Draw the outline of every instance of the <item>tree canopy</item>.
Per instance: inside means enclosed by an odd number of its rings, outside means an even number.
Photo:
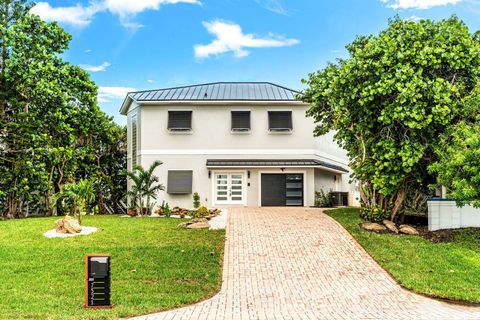
[[[480,87],[477,87],[469,97],[464,101],[465,115],[461,121],[454,125],[445,132],[442,138],[441,143],[437,145],[436,150],[437,162],[431,165],[430,170],[437,175],[437,185],[448,186],[448,197],[456,200],[461,205],[472,203],[476,207],[480,207]]]
[[[387,29],[374,36],[360,36],[347,46],[349,57],[327,65],[323,70],[310,74],[305,82],[308,86],[301,99],[311,105],[308,114],[318,123],[314,134],[321,135],[335,129],[335,140],[348,151],[354,179],[358,179],[364,211],[387,215],[392,219],[403,213],[409,196],[430,193],[429,186],[435,182],[435,178],[427,168],[437,160],[435,148],[448,128],[464,116],[463,100],[473,91],[480,72],[480,46],[477,38],[459,18],[452,18],[436,22],[425,19],[419,22],[408,21],[397,18],[391,20]]]
[[[55,23],[46,23],[37,16],[29,14],[30,5],[27,0],[0,1],[0,85],[0,214],[8,217],[23,216],[29,211],[54,213],[62,210],[61,206],[52,206],[51,202],[55,193],[61,192],[65,183],[71,183],[84,178],[95,181],[97,193],[96,202],[99,211],[106,211],[106,202],[111,200],[110,207],[115,205],[121,198],[120,188],[126,188],[125,178],[120,175],[118,168],[124,166],[126,156],[125,129],[118,126],[100,110],[97,104],[97,87],[86,71],[62,59],[61,54],[66,51],[72,37]]]

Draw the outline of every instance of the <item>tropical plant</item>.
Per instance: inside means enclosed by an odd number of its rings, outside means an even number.
[[[335,139],[348,153],[354,177],[359,183],[362,206],[389,212],[390,219],[395,220],[404,215],[405,201],[413,190],[427,195],[432,192],[429,187],[436,179],[427,168],[437,161],[436,147],[440,144],[443,134],[464,116],[463,99],[471,93],[480,74],[480,44],[476,35],[470,33],[466,24],[456,17],[436,22],[425,20],[417,22],[402,20],[398,17],[391,20],[387,29],[376,36],[361,36],[347,46],[350,57],[328,65],[325,69],[310,74],[308,80],[304,80],[308,87],[299,98],[311,106],[307,113],[318,123],[314,135],[322,135],[335,130]]]
[[[61,197],[69,201],[71,205],[71,211],[73,215],[77,217],[80,225],[82,221],[82,215],[87,214],[87,207],[95,198],[95,192],[92,181],[87,180],[83,179],[75,183],[70,183],[66,184],[60,194]]]
[[[156,199],[158,192],[165,189],[163,184],[159,183],[159,178],[153,174],[156,168],[160,166],[163,162],[156,160],[145,170],[142,166],[138,165],[134,167],[133,171],[126,171],[126,174],[133,184],[128,192],[129,196],[138,209],[141,215],[150,214],[153,205],[151,201]],[[145,208],[147,212],[143,212]]]
[[[200,197],[198,193],[196,191],[193,195],[193,205],[195,209],[199,208],[201,204],[200,201]]]
[[[330,192],[327,193],[322,189],[319,190],[321,191],[315,192],[315,206],[317,207],[321,207],[326,208],[333,207],[333,200],[332,196]]]

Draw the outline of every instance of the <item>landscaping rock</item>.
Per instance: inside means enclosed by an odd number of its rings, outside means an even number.
[[[372,231],[376,232],[385,231],[386,229],[386,227],[382,225],[377,223],[367,222],[362,222],[360,226],[364,229],[368,231]]]
[[[181,223],[177,226],[180,228],[195,229],[205,229],[210,227],[210,226],[207,219],[203,218],[196,218],[189,221]]]
[[[210,224],[209,226],[208,222],[199,222],[197,223],[191,224],[186,226],[187,229],[206,229],[210,228]]]
[[[417,229],[412,226],[408,225],[400,225],[399,229],[400,233],[402,233],[410,235],[419,235],[419,233]]]
[[[78,220],[69,216],[64,217],[66,218],[56,220],[55,223],[55,228],[57,233],[70,234],[80,233],[82,230],[82,228],[79,223]]]
[[[399,231],[394,222],[393,222],[389,220],[383,220],[383,223],[389,231],[396,233],[399,233]]]

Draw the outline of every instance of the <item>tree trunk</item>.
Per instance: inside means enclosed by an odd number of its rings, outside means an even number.
[[[391,221],[396,221],[400,215],[400,219],[403,214],[403,210],[405,203],[407,192],[406,187],[404,184],[399,190],[396,195],[391,214]]]

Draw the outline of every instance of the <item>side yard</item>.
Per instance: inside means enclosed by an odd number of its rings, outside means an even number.
[[[476,279],[480,279],[480,229],[466,229],[452,230],[447,237],[442,233],[445,242],[434,243],[420,236],[382,234],[366,231],[358,226],[362,221],[359,216],[359,209],[350,209],[343,209],[329,210],[325,212],[332,217],[348,230],[373,258],[397,280],[404,287],[425,295],[452,300],[476,303],[480,303],[480,284]],[[438,239],[439,234],[428,234],[427,238]]]
[[[220,288],[225,231],[221,230],[188,230],[176,228],[180,221],[176,219],[166,219],[140,218],[124,219],[117,216],[85,216],[82,225],[99,227],[99,231],[95,234],[64,239],[48,239],[42,236],[46,230],[51,229],[57,217],[14,220],[0,222],[0,297],[0,319],[92,319],[97,318],[106,319],[130,316],[158,311],[196,302],[214,295]],[[109,310],[86,310],[82,307],[84,302],[84,257],[85,253],[112,253],[112,303],[116,304],[116,308]]]

